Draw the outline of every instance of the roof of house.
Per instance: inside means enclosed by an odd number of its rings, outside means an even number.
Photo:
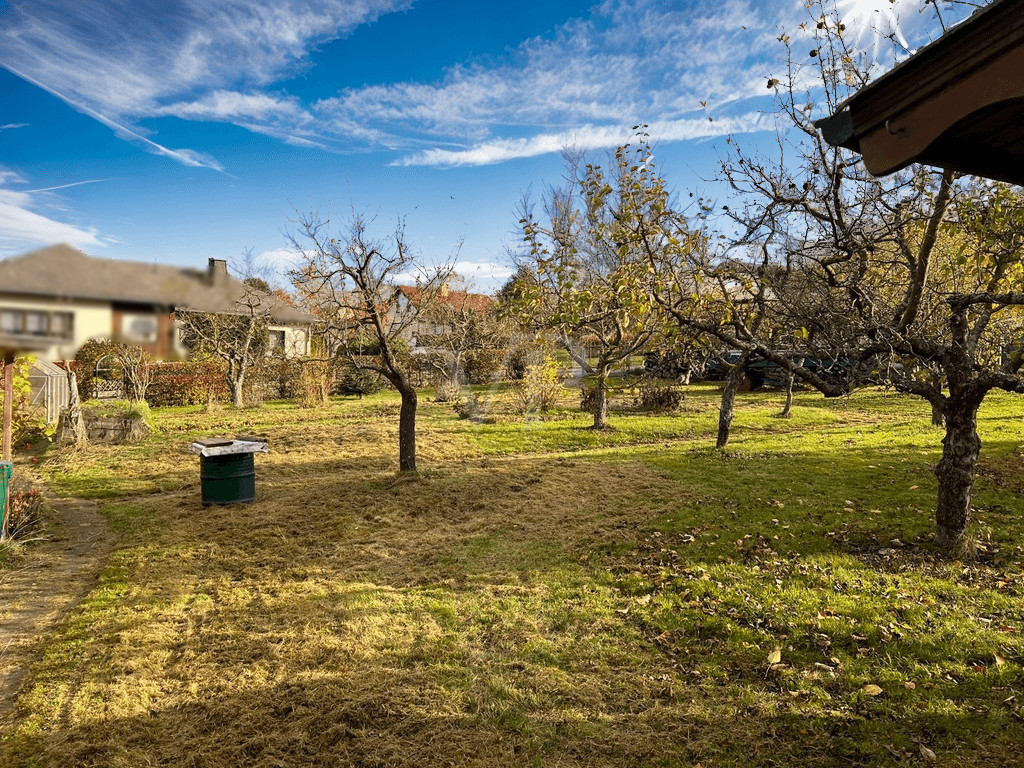
[[[494,303],[494,299],[487,295],[462,291],[451,290],[438,293],[437,298],[458,310],[465,308],[481,312],[487,311]],[[405,295],[411,304],[415,307],[420,302],[422,295],[422,289],[415,286],[398,285],[398,290]]]
[[[213,312],[229,312],[235,309],[247,288],[241,281],[213,269],[207,270],[93,257],[65,244],[58,244],[0,261],[0,292],[28,296],[161,306],[170,309],[190,309]],[[266,295],[272,320],[284,323],[315,323],[315,318],[275,296]]]
[[[870,173],[884,176],[915,161],[1024,185],[1024,77],[1024,5],[1018,0],[995,0],[884,75],[857,92],[831,115],[816,122],[827,142],[860,152]]]

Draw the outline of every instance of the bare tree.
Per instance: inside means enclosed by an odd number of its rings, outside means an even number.
[[[145,401],[147,392],[151,379],[151,356],[139,346],[121,343],[117,343],[115,354],[122,372],[124,392],[129,401],[133,403]]]
[[[241,291],[235,300],[232,308],[222,311],[203,311],[180,307],[176,313],[181,341],[195,353],[205,353],[222,359],[227,364],[226,377],[234,407],[242,408],[245,404],[244,389],[246,376],[250,368],[265,357],[269,342],[267,327],[272,303],[271,295],[265,289],[265,281],[254,279],[257,270],[251,248],[243,253],[241,268],[246,277],[241,283]]]
[[[409,374],[410,359],[406,353],[411,325],[416,321],[416,313],[405,306],[396,282],[400,275],[415,271],[422,275],[416,284],[425,302],[431,302],[451,275],[451,263],[431,269],[423,268],[412,253],[401,220],[389,240],[375,239],[368,233],[368,221],[354,212],[340,239],[331,236],[328,229],[330,222],[312,212],[297,215],[298,233],[290,238],[301,258],[292,276],[296,289],[324,324],[326,333],[336,346],[337,352],[346,357],[355,369],[378,372],[401,394],[399,425],[399,471],[410,472],[416,471],[416,427],[417,393]]]

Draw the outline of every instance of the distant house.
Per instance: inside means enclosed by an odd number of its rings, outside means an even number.
[[[225,261],[211,258],[206,270],[92,257],[63,243],[0,261],[0,346],[34,351],[41,360],[71,359],[82,344],[91,339],[111,338],[143,347],[157,359],[185,358],[188,353],[179,340],[174,313],[186,309],[217,313],[233,312],[246,289],[243,283],[229,275]],[[271,349],[281,348],[288,357],[308,354],[315,318],[275,296],[266,295]]]
[[[444,313],[435,313],[427,318],[421,312],[423,293],[419,287],[400,285],[398,289],[396,316],[409,321],[403,335],[412,346],[422,346],[424,337],[442,334],[449,330],[443,323]],[[455,313],[461,313],[466,311],[484,313],[494,305],[494,299],[488,295],[448,289],[443,285],[440,292],[432,299],[444,304]]]

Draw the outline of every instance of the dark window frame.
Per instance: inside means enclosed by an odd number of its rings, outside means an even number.
[[[8,328],[0,324],[0,333],[11,335],[20,335],[67,340],[74,340],[74,313],[66,311],[57,311],[0,306],[0,315],[11,313],[16,319],[15,328]],[[29,330],[29,316],[36,316],[42,319],[41,326],[34,330]],[[63,322],[58,322],[58,317]]]

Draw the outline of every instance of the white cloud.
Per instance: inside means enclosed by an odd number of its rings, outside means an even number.
[[[588,125],[573,131],[560,134],[543,134],[523,139],[495,139],[464,150],[430,149],[401,158],[396,164],[408,166],[443,166],[486,165],[545,154],[560,152],[564,149],[590,150],[616,147],[631,140],[635,133],[632,126],[619,125],[609,126],[596,126]],[[765,130],[775,127],[772,118],[761,113],[748,113],[735,118],[727,118],[717,121],[710,121],[706,118],[658,122],[649,125],[647,130],[653,138],[660,142],[684,141]]]
[[[23,183],[22,179],[11,172],[0,169],[0,255],[12,255],[40,246],[61,242],[66,242],[81,248],[88,246],[105,246],[96,227],[85,227],[53,219],[38,210],[44,206],[39,193],[47,190],[38,190],[34,192],[9,189],[10,183]]]
[[[729,118],[752,126],[747,114],[766,101],[765,76],[779,67],[781,29],[802,41],[796,25],[810,19],[802,1],[766,3],[761,0],[602,0],[586,18],[570,19],[547,34],[526,40],[495,58],[450,62],[444,76],[433,82],[376,83],[307,102],[277,86],[314,63],[316,48],[388,13],[414,8],[414,0],[141,0],[70,5],[69,0],[38,0],[10,5],[0,29],[0,64],[111,127],[119,136],[186,165],[219,168],[218,162],[195,149],[171,149],[147,137],[138,124],[147,118],[175,116],[188,120],[229,122],[296,145],[348,149],[381,146],[404,154],[397,164],[444,165],[486,164],[558,150],[574,136],[585,145],[606,147],[613,136],[623,139],[622,126],[650,123],[655,140],[671,141],[705,137],[741,129],[723,128]],[[878,33],[895,35],[908,45],[918,44],[934,25],[934,11],[918,13],[918,0],[838,0],[838,8],[850,27],[849,40],[878,54]],[[701,127],[704,102],[718,123]]]
[[[226,121],[250,120],[255,121],[288,118],[302,123],[312,118],[300,107],[297,99],[293,97],[279,98],[265,93],[241,93],[236,91],[216,90],[197,100],[186,102],[177,102],[154,109],[154,115],[168,115],[180,117],[184,119]]]
[[[259,93],[261,87],[293,74],[306,63],[314,48],[386,13],[407,8],[413,0],[239,0],[215,3],[204,0],[135,0],[130,3],[103,3],[71,4],[63,0],[40,0],[32,3],[15,3],[6,10],[0,33],[0,65],[114,129],[118,136],[185,165],[219,168],[217,162],[193,149],[171,149],[144,137],[135,124],[144,118],[171,115],[200,120],[246,120],[265,127],[264,120],[288,122],[288,130],[278,127],[279,134],[303,136],[293,128],[307,119],[293,101]]]
[[[261,252],[256,258],[256,263],[266,265],[272,270],[276,272],[282,273],[296,266],[302,256],[295,249],[287,248],[280,248]]]
[[[25,179],[19,174],[13,171],[2,168],[0,168],[0,187],[4,187],[13,184],[17,184],[26,183]]]
[[[223,170],[221,165],[212,157],[190,149],[171,149],[157,143],[101,114],[88,106],[77,102],[73,99],[20,71],[7,65],[8,70],[47,91],[111,129],[119,137],[141,147],[150,153],[169,157],[186,166],[211,168],[218,171]]]
[[[796,35],[802,22],[815,26],[803,2],[771,4],[749,0],[696,0],[684,4],[663,0],[607,0],[594,8],[589,18],[570,20],[548,36],[527,40],[501,60],[454,64],[440,81],[429,83],[402,82],[347,89],[310,107],[340,134],[353,136],[352,125],[373,125],[377,141],[407,151],[395,164],[436,165],[488,164],[555,151],[570,143],[584,148],[609,146],[630,136],[622,127],[646,122],[657,141],[677,141],[772,127],[771,122],[751,119],[752,111],[773,109],[765,85],[769,73],[777,73],[784,50],[779,38],[786,29]],[[867,27],[879,14],[863,12],[864,6],[890,6],[889,0],[840,0],[844,19],[849,19],[851,39],[862,45],[875,45],[876,31]],[[911,12],[915,0],[894,0],[903,41],[917,39],[936,26],[932,14]],[[891,13],[877,31],[884,35],[898,30]],[[705,110],[715,117],[715,123],[707,124]]]
[[[514,269],[506,264],[490,262],[457,261],[454,266],[455,273],[471,280],[493,281],[506,279],[515,273]]]

